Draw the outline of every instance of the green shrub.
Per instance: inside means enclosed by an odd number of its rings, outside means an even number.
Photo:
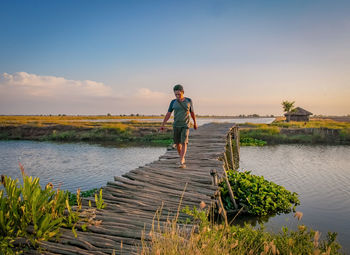
[[[69,227],[69,223],[72,225],[76,224],[78,217],[77,212],[68,211],[68,215],[65,215],[68,202],[68,193],[60,190],[55,191],[49,184],[43,190],[39,183],[39,178],[35,178],[27,176],[22,169],[23,185],[19,185],[18,179],[12,179],[6,176],[2,176],[2,185],[4,189],[0,191],[0,243],[1,251],[7,254],[13,254],[13,242],[18,238],[22,237],[30,241],[31,245],[36,246],[40,241],[47,240],[57,235],[62,226]]]
[[[98,189],[96,188],[93,189],[85,191],[82,191],[80,195],[82,198],[89,197],[94,197],[95,193],[97,193]],[[70,205],[72,206],[77,205],[77,194],[75,194],[71,192],[68,191],[69,206]]]
[[[263,146],[267,144],[267,142],[262,140],[257,139],[249,137],[241,137],[240,140],[240,145],[243,146]]]
[[[295,206],[300,204],[297,193],[292,193],[281,186],[266,180],[261,176],[252,175],[249,171],[244,172],[232,171],[228,171],[228,178],[236,200],[241,207],[245,206],[249,214],[254,215],[265,215],[275,213],[290,212],[293,205]],[[221,182],[220,185],[223,198],[223,202],[226,209],[234,209],[233,204],[230,199],[226,182]]]

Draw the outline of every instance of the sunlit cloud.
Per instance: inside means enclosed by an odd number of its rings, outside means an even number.
[[[75,96],[82,97],[86,96],[93,97],[103,97],[110,96],[112,92],[112,89],[102,83],[88,80],[81,81],[77,80],[69,80],[62,77],[48,76],[41,76],[24,72],[17,72],[13,74],[4,73],[0,75],[0,88],[3,93],[5,89],[7,93],[14,92],[23,93],[27,96],[48,97],[53,97],[62,96],[70,98]]]
[[[114,90],[109,86],[103,83],[89,80],[70,80],[63,77],[49,76],[42,76],[25,72],[17,72],[12,74],[6,73],[0,74],[0,114],[56,114],[60,113],[75,114],[103,114],[110,113],[115,114],[140,112],[141,113],[160,113],[169,97],[164,93],[151,90],[147,88],[141,88],[134,90]]]

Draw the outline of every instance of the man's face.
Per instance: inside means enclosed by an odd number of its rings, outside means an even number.
[[[174,91],[174,93],[177,99],[179,99],[183,98],[184,92],[184,91],[183,91],[178,90]]]

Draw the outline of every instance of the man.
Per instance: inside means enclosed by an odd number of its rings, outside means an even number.
[[[195,114],[193,108],[192,100],[190,98],[184,97],[184,90],[182,85],[178,84],[173,88],[176,99],[172,100],[169,107],[168,111],[164,118],[163,122],[159,130],[164,130],[164,125],[169,119],[173,110],[174,110],[173,135],[174,142],[176,145],[177,150],[180,157],[180,163],[179,168],[186,168],[185,161],[185,157],[187,149],[188,140],[190,123],[190,116],[192,117],[194,124],[194,129],[197,129],[197,126]]]

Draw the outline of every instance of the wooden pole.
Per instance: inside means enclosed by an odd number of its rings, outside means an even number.
[[[212,182],[213,186],[218,186],[217,172],[216,169],[212,169],[210,172],[210,174],[212,177]]]
[[[238,169],[240,157],[240,136],[239,129],[240,128],[236,127],[236,137],[237,153],[237,161],[238,159],[237,165],[237,169]]]
[[[231,159],[232,170],[236,170],[235,165],[233,152],[232,143],[232,136],[230,131],[228,134],[228,144],[230,149],[230,153]]]
[[[224,175],[225,179],[228,189],[231,201],[233,202],[235,209],[239,209],[238,208],[236,201],[235,201],[233,192],[230,184],[228,178],[226,170],[224,168]],[[227,164],[227,158],[226,154],[224,154],[225,161]]]
[[[221,194],[219,191],[218,196],[218,198],[220,206],[220,207],[222,214],[223,217],[225,221],[225,225],[228,226],[227,214],[225,208],[224,210],[224,206],[221,198]]]
[[[234,159],[235,163],[235,170],[238,170],[239,166],[239,162],[240,158],[239,153],[240,155],[240,141],[238,128],[239,127],[235,126],[232,128],[233,138],[235,141]]]

